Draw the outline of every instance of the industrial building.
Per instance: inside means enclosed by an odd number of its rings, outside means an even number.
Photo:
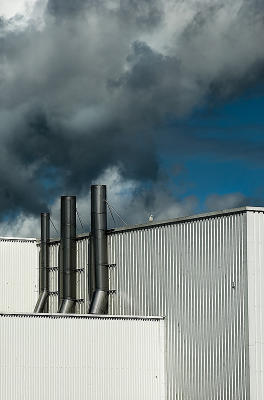
[[[97,187],[94,191],[94,209],[92,205],[92,233],[75,237],[75,230],[69,227],[74,220],[74,200],[62,200],[62,224],[68,211],[68,219],[59,240],[49,240],[47,226],[48,216],[43,216],[42,228],[45,234],[41,242],[31,239],[0,239],[0,314],[1,341],[3,336],[3,319],[11,318],[15,322],[42,320],[42,330],[49,336],[51,321],[65,321],[69,318],[74,330],[80,318],[86,322],[86,335],[74,333],[74,342],[65,347],[75,346],[77,340],[79,352],[87,352],[87,342],[84,337],[94,334],[90,322],[97,320],[122,326],[127,317],[135,328],[128,339],[120,331],[120,348],[111,344],[113,339],[110,328],[106,327],[104,340],[113,349],[114,367],[126,345],[128,354],[136,340],[140,347],[139,363],[143,367],[137,375],[131,360],[131,372],[128,365],[126,376],[113,372],[113,376],[106,371],[105,383],[110,391],[107,397],[95,386],[75,399],[93,395],[94,399],[107,398],[189,400],[264,400],[264,208],[246,207],[186,217],[158,223],[152,222],[142,225],[107,230],[102,216],[106,211],[103,192]],[[104,381],[100,356],[94,350],[91,355],[94,371],[85,366],[86,379],[97,372]],[[122,384],[130,377],[140,390],[130,397],[121,394]],[[152,351],[157,353],[151,374],[143,358],[150,360]],[[147,326],[150,320],[159,332],[151,341]],[[136,332],[137,324],[146,332],[147,341],[143,338],[144,334]],[[84,362],[75,358],[75,369],[81,368]],[[61,399],[50,392],[45,394],[46,399]],[[23,332],[34,328],[34,323],[30,322]],[[144,381],[147,386],[152,385],[152,391],[146,391]],[[162,356],[165,360],[165,373],[162,369]],[[16,313],[22,313],[22,320],[17,317]],[[18,397],[3,396],[12,400]],[[81,385],[81,379],[76,376],[77,381]],[[146,375],[146,380],[142,379],[142,373]],[[58,332],[62,332],[58,322]]]

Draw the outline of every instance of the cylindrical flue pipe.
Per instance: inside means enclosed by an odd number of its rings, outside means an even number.
[[[40,292],[38,300],[34,310],[35,313],[42,313],[47,310],[47,306],[49,294],[49,251],[50,229],[50,213],[41,213],[41,245],[40,250],[39,273],[39,290]]]
[[[106,234],[107,226],[106,193],[106,185],[91,185],[91,231],[92,249],[93,261],[91,264],[95,269],[94,273],[95,277],[95,290],[92,297],[92,301],[90,306],[89,313],[94,314],[107,314],[108,310],[108,294],[109,288],[108,267],[107,244],[107,238]]]
[[[61,232],[59,278],[59,299],[60,303],[58,313],[75,313],[76,295],[76,196],[61,196]]]

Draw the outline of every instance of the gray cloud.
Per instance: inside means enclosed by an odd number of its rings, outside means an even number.
[[[50,14],[55,16],[58,17],[72,17],[77,15],[75,14],[80,14],[87,9],[88,4],[87,0],[75,0],[71,1],[67,0],[50,0],[48,3],[47,10]]]
[[[206,200],[206,205],[208,210],[211,211],[227,209],[245,206],[246,205],[248,205],[246,196],[240,193],[231,193],[223,195],[214,194],[210,195]]]
[[[262,40],[264,31],[263,20],[263,7],[261,2],[244,0],[222,1],[176,1],[140,0],[127,1],[49,0],[43,17],[44,21],[41,26],[32,20],[22,30],[12,29],[12,21],[2,20],[0,30],[0,143],[2,156],[0,166],[2,195],[0,201],[0,207],[2,215],[10,210],[21,209],[28,213],[36,213],[61,192],[70,191],[81,194],[94,178],[113,166],[117,166],[124,177],[140,182],[159,182],[159,161],[157,144],[163,121],[169,117],[177,118],[186,115],[209,98],[220,99],[235,95],[262,80],[264,55]],[[162,140],[183,151],[199,151],[199,139],[190,131],[185,139],[177,130],[172,141],[164,130]],[[246,157],[247,144],[241,143],[238,158]],[[219,142],[207,142],[207,148],[214,153]],[[148,196],[156,197],[152,193],[145,196],[141,203],[146,205]],[[220,144],[224,156],[228,144]],[[252,159],[256,152],[252,147]]]
[[[110,18],[116,18],[122,29],[129,31],[131,28],[134,34],[136,27],[142,30],[151,30],[161,23],[164,15],[163,8],[163,2],[158,0],[124,0],[120,1],[112,0],[107,1],[103,0],[48,0],[47,12],[60,20],[66,19],[78,16],[83,17],[83,13],[87,12],[92,13],[103,13]]]
[[[205,204],[209,211],[213,211],[234,208],[248,206],[263,207],[264,203],[263,198],[257,197],[248,197],[240,193],[230,193],[222,195],[217,194],[213,194],[207,197]]]

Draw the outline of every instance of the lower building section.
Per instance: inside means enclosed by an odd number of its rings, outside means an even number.
[[[100,400],[165,400],[164,341],[165,322],[163,318],[89,316],[65,315],[1,314],[0,319],[0,398],[11,400],[64,400],[68,399],[81,400],[87,399]]]
[[[7,238],[0,238],[0,312],[4,312],[15,313],[19,312],[28,313],[33,312],[36,303],[38,298],[39,290],[39,279],[38,275],[39,271],[39,250],[37,246],[37,239]]]

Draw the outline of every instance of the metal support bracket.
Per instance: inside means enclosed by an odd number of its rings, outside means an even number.
[[[117,293],[117,290],[113,289],[115,290],[108,290],[108,295],[113,295]]]
[[[112,263],[114,264],[102,264],[105,266],[109,268],[116,268],[116,264]]]
[[[79,304],[84,303],[84,299],[75,299],[75,302]]]

